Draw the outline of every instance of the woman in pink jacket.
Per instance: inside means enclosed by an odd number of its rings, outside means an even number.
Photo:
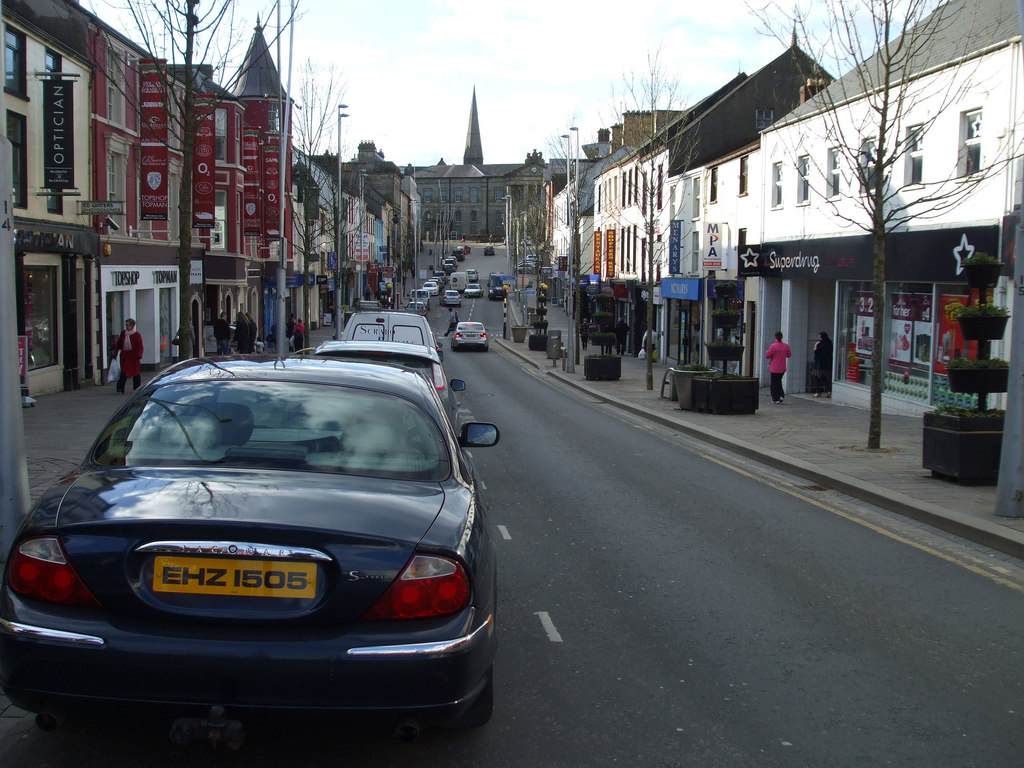
[[[776,341],[770,345],[766,353],[766,357],[769,361],[770,381],[770,391],[773,404],[782,404],[785,394],[783,388],[782,380],[787,368],[787,360],[792,354],[790,346],[782,341],[783,333],[779,330],[775,335]]]

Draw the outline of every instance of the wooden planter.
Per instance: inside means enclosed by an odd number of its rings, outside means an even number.
[[[708,344],[706,347],[708,360],[731,361],[737,361],[742,359],[744,347],[737,345],[724,345]]]
[[[964,265],[962,269],[966,277],[970,287],[981,290],[985,290],[995,286],[1001,273],[1003,267],[1003,263],[980,263],[978,264]]]
[[[1004,334],[1006,326],[1010,317],[1006,315],[990,315],[992,316],[962,317],[958,320],[964,338],[970,340],[1001,340]]]
[[[962,417],[926,412],[923,416],[924,422],[922,464],[933,475],[973,484],[994,484],[998,479],[1004,417]]]
[[[1008,388],[1008,382],[1009,368],[951,367],[947,369],[950,390],[957,393],[995,393],[1006,392]]]
[[[617,380],[621,378],[621,358],[618,356],[601,356],[599,357],[588,357],[584,358],[584,371],[586,380]]]
[[[756,412],[759,402],[759,379],[749,377],[737,378],[709,377],[696,376],[691,382],[693,410],[721,415],[752,414]]]

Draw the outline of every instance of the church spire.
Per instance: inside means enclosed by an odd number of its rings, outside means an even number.
[[[467,134],[465,150],[462,164],[479,166],[483,164],[483,157],[476,99],[475,87],[474,85],[471,109]]]

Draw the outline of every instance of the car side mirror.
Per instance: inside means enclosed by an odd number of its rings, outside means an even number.
[[[472,422],[463,425],[461,430],[459,442],[460,446],[465,447],[490,447],[496,445],[500,439],[500,433],[496,425],[489,423]]]
[[[464,380],[457,378],[449,380],[449,386],[452,391],[464,391],[466,388],[466,383]]]

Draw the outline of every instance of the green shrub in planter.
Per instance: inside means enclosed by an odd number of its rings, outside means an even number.
[[[589,339],[590,344],[603,349],[610,349],[614,347],[617,340],[614,333],[606,332],[591,333]]]

